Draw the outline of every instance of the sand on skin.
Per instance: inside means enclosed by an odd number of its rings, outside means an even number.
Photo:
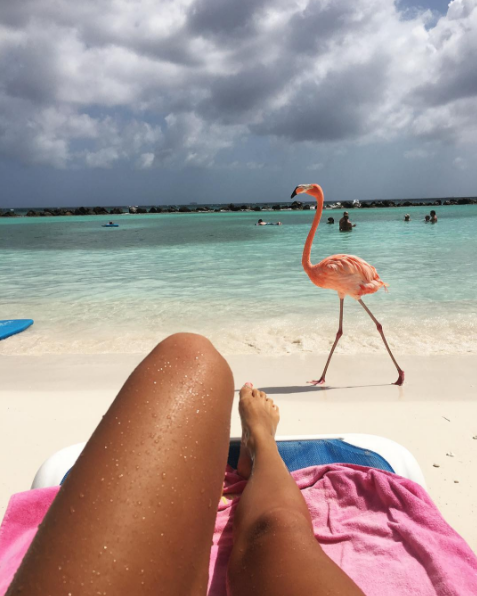
[[[320,376],[324,355],[295,355],[276,357],[238,355],[229,357],[237,387],[248,379],[269,392],[281,409],[280,435],[296,435],[355,432],[381,435],[400,442],[415,455],[424,473],[430,494],[449,524],[464,537],[477,554],[477,481],[475,477],[475,464],[477,458],[477,391],[477,355],[414,356],[401,358],[400,363],[406,372],[406,384],[400,388],[388,384],[398,376],[389,359],[384,355],[349,356],[336,355],[329,370],[327,388],[310,388],[304,381]],[[133,368],[141,359],[141,355],[72,355],[66,356],[2,356],[0,363],[0,410],[1,432],[0,517],[2,517],[11,494],[28,489],[37,469],[46,458],[58,449],[87,439]],[[231,436],[240,435],[240,423],[236,406],[233,408]]]

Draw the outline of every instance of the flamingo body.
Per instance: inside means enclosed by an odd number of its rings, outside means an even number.
[[[359,257],[353,255],[343,254],[337,254],[325,258],[319,263],[308,268],[307,273],[311,281],[320,288],[335,290],[341,299],[348,295],[356,300],[367,294],[373,294],[382,287],[387,288],[388,284],[382,281],[374,267]]]

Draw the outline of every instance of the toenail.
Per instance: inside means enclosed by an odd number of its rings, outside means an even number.
[[[245,386],[249,386],[247,387],[253,388],[253,383],[249,382],[247,382],[243,385]]]

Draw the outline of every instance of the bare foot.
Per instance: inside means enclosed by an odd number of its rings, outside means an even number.
[[[238,473],[243,477],[248,479],[251,474],[257,441],[274,439],[280,417],[278,407],[274,404],[273,400],[267,397],[266,393],[253,388],[251,384],[247,383],[241,388],[240,393],[239,412],[241,417],[242,427],[242,435],[240,453],[237,468]]]

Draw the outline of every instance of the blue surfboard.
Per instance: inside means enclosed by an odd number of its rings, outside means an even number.
[[[119,227],[119,224],[105,224],[103,225],[101,226],[103,227]]]
[[[7,338],[15,334],[19,333],[23,331],[33,324],[34,321],[30,319],[18,319],[14,320],[0,320],[0,340]]]

